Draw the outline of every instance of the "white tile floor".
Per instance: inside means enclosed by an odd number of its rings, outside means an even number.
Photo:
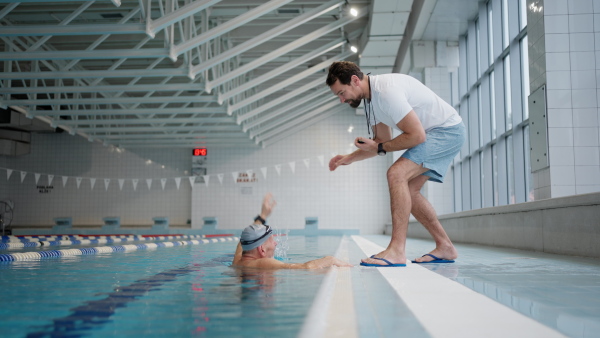
[[[460,256],[454,264],[409,265],[405,268],[368,268],[358,266],[359,259],[378,252],[389,243],[389,236],[353,236],[345,238],[337,254],[357,265],[344,274],[339,268],[331,285],[327,286],[332,294],[330,300],[345,296],[336,293],[344,293],[354,301],[328,304],[329,317],[348,312],[348,306],[354,306],[356,322],[340,327],[336,330],[327,329],[327,336],[394,337],[402,336],[419,337],[544,337],[568,336],[573,337],[600,337],[600,260],[587,258],[562,256],[517,250],[457,244]],[[408,258],[418,257],[434,248],[432,241],[410,239],[406,242]]]

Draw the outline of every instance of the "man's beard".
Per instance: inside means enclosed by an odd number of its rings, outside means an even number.
[[[348,100],[348,104],[353,108],[358,108],[360,104],[360,100]]]

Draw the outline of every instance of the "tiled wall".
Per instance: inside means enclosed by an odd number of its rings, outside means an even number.
[[[227,152],[211,151],[207,164],[210,184],[195,184],[192,211],[193,227],[200,227],[203,222],[202,217],[217,216],[220,228],[240,229],[252,222],[253,217],[260,212],[260,203],[265,192],[272,192],[278,204],[268,223],[284,229],[304,228],[305,217],[319,217],[319,228],[338,229],[360,229],[361,234],[383,233],[384,225],[391,220],[386,175],[387,168],[391,165],[392,156],[376,157],[339,168],[331,173],[328,168],[328,163],[333,154],[345,154],[355,150],[353,142],[357,136],[368,136],[365,118],[348,109],[287,138],[283,141],[263,149],[252,151],[241,149],[232,149]],[[256,176],[256,182],[238,183],[233,182],[232,172],[245,172],[250,169]],[[263,176],[261,168],[267,168],[267,178]],[[223,183],[219,182],[217,174],[223,174]],[[279,175],[274,167],[279,165],[282,170]],[[295,163],[294,172],[289,163]],[[320,155],[324,161],[322,165],[319,159]],[[303,163],[307,159],[308,167]]]
[[[173,225],[184,225],[194,217],[217,216],[221,228],[237,228],[250,224],[251,220],[260,210],[260,203],[265,192],[272,191],[279,203],[271,220],[271,224],[290,229],[303,227],[305,216],[319,216],[320,228],[360,229],[361,233],[382,233],[384,226],[390,219],[389,199],[385,173],[391,162],[391,157],[377,158],[341,168],[332,173],[326,168],[332,152],[345,153],[355,149],[352,143],[356,136],[366,136],[366,124],[363,116],[355,115],[354,110],[345,110],[265,149],[247,148],[209,148],[208,166],[209,186],[202,184],[195,186],[196,198],[192,206],[192,189],[188,178],[191,165],[191,151],[187,149],[134,149],[122,152],[67,134],[33,134],[32,154],[15,157],[0,157],[0,167],[14,170],[7,181],[6,170],[0,169],[0,198],[9,198],[15,201],[14,226],[52,225],[54,217],[71,216],[75,225],[101,225],[103,216],[120,216],[122,225],[152,225],[152,217],[167,216]],[[255,184],[234,184],[231,172],[254,169],[259,179]],[[39,192],[37,186],[48,185],[48,173],[54,176],[49,192]],[[268,167],[268,180],[262,179],[260,167]],[[213,175],[225,172],[223,184]],[[274,165],[282,164],[281,176],[277,175]],[[295,162],[295,174],[291,173],[289,162]],[[242,194],[243,187],[251,189],[251,195]],[[68,176],[66,187],[62,186],[62,176]],[[105,177],[111,179],[107,190],[104,184]],[[134,178],[139,180],[135,191],[132,184]],[[21,183],[20,171],[28,173]],[[77,176],[83,178],[78,189],[76,180]],[[161,178],[167,178],[164,190],[161,185]],[[35,173],[42,174],[36,186]],[[119,179],[125,179],[122,190],[119,186]],[[178,189],[175,177],[182,177]],[[92,190],[90,178],[97,179]],[[148,190],[147,179],[152,179],[152,185]],[[309,169],[305,166],[304,159],[309,159]],[[323,154],[323,166],[317,158]],[[355,128],[348,133],[351,124]]]
[[[103,147],[99,142],[91,143],[80,137],[66,134],[32,133],[31,154],[13,157],[3,157],[3,168],[14,169],[8,181],[5,169],[0,171],[0,186],[5,187],[7,192],[5,198],[9,198],[15,202],[13,226],[53,225],[53,217],[72,217],[74,225],[103,225],[102,217],[119,216],[122,224],[133,225],[150,225],[154,216],[169,216],[171,224],[185,224],[190,218],[190,182],[182,181],[178,190],[174,179],[168,179],[163,190],[159,179],[178,177],[189,175],[191,161],[188,150],[181,149],[165,150],[144,150],[118,151],[114,148]],[[134,191],[132,178],[140,180]],[[153,179],[150,190],[145,179]],[[119,187],[119,179],[123,179],[123,188]],[[110,179],[107,190],[104,179]],[[48,175],[55,175],[50,184]],[[22,182],[21,172],[27,172]],[[77,177],[81,178],[79,188],[77,184]],[[63,186],[63,178],[67,177],[66,185]],[[40,175],[36,184],[36,173]],[[91,179],[95,179],[93,189]]]
[[[600,149],[599,128],[600,112],[598,103],[600,76],[600,0],[528,0],[528,23],[531,93],[545,83],[547,87],[548,131],[550,168],[533,173],[538,198],[558,197],[600,191]]]

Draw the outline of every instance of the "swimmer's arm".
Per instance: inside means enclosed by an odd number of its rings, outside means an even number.
[[[327,256],[322,258],[317,259],[301,264],[290,264],[282,263],[287,266],[284,268],[293,269],[318,269],[325,268],[333,266],[344,267],[352,267],[352,265],[348,263],[338,259],[332,256]]]
[[[243,251],[241,246],[241,242],[240,244],[239,241],[234,256],[232,263],[232,265],[239,265],[239,263],[242,257],[242,253]]]
[[[352,265],[348,263],[331,256],[327,256],[322,258],[303,263],[285,263],[273,258],[266,258],[250,261],[239,261],[239,264],[233,263],[235,265],[242,267],[249,267],[267,269],[319,269],[333,266],[344,267],[352,267]]]

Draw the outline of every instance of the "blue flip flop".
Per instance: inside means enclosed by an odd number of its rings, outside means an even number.
[[[433,258],[434,260],[431,261],[419,262],[415,260],[414,260],[410,262],[418,264],[433,263],[453,263],[456,261],[452,260],[448,260],[440,258],[437,257],[431,254],[426,254],[421,257],[429,256]]]
[[[385,265],[373,264],[361,262],[360,264],[361,266],[378,267],[404,267],[407,265],[405,264],[395,264],[383,258],[373,257],[376,255],[372,255],[370,258],[379,260],[383,261],[388,264]]]

